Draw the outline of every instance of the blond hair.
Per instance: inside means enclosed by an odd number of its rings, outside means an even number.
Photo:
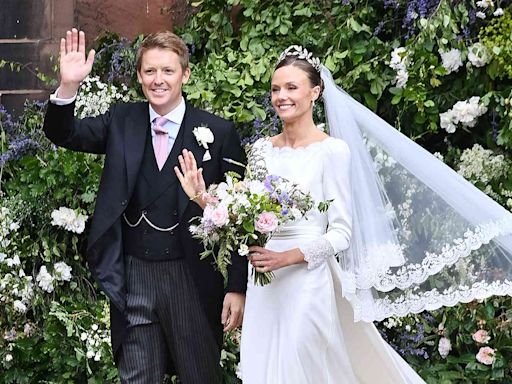
[[[189,65],[189,51],[184,41],[179,36],[169,31],[162,31],[146,36],[138,49],[136,59],[136,65],[137,71],[141,71],[142,59],[145,52],[151,49],[159,49],[172,51],[178,55],[180,60],[180,65],[184,71]]]

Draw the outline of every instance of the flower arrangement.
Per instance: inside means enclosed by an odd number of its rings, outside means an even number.
[[[224,182],[210,186],[202,197],[208,202],[198,225],[191,225],[190,230],[194,237],[201,240],[205,248],[201,258],[213,256],[217,267],[224,277],[227,278],[227,267],[231,262],[231,255],[234,250],[242,257],[249,255],[249,247],[253,245],[264,246],[275,232],[284,224],[305,217],[309,211],[315,208],[315,204],[310,194],[302,191],[299,185],[291,182],[279,176],[268,174],[257,148],[253,146],[249,151],[249,164],[247,168],[247,177],[242,179],[235,173],[230,173]],[[261,272],[253,271],[254,285],[265,285],[270,283],[273,277],[273,272]],[[322,212],[327,210],[329,202],[320,202],[317,207]]]

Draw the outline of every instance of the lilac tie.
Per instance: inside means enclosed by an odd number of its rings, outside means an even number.
[[[156,160],[159,170],[161,170],[165,163],[168,156],[168,132],[162,128],[169,120],[164,117],[158,117],[153,120],[152,128],[155,133],[154,150]]]

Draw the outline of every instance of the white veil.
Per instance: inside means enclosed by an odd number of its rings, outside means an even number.
[[[320,74],[326,86],[323,95],[328,127],[331,136],[343,139],[349,146],[352,156],[353,230],[350,248],[338,257],[342,269],[344,295],[353,305],[356,320],[373,321],[396,315],[400,316],[496,295],[512,295],[512,214],[427,151],[405,136],[336,86],[329,71],[323,66]]]

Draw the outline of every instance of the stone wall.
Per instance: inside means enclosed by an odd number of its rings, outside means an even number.
[[[38,68],[45,73],[51,73],[52,64],[50,60],[51,56],[57,57],[60,38],[74,21],[74,1],[70,0],[2,0],[0,15],[0,59],[22,63],[26,67],[20,72],[12,72],[6,67],[0,70],[0,102],[9,110],[15,113],[21,110],[25,99],[45,99],[48,94],[48,88],[34,75],[34,68]]]

